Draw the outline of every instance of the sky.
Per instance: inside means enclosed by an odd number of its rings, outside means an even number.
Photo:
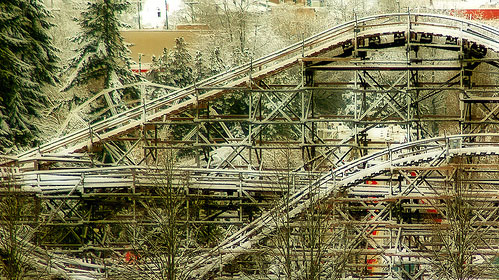
[[[181,3],[182,0],[143,0],[141,16],[141,23],[143,28],[163,28],[165,21],[165,1],[168,5],[168,15],[169,17],[174,13],[180,9]]]

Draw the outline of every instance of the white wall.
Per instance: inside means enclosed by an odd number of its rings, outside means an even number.
[[[142,0],[142,4],[141,21],[142,28],[162,28],[165,24],[165,0]],[[182,3],[181,0],[166,0],[169,8],[168,12],[168,16],[171,17],[175,12],[179,10]]]

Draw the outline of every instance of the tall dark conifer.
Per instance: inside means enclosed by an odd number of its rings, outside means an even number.
[[[192,65],[192,57],[189,52],[187,48],[187,44],[184,39],[181,37],[176,39],[175,46],[172,56],[172,63],[169,69],[175,84],[174,86],[181,88],[185,87],[193,83],[194,81]]]
[[[169,51],[165,47],[160,57],[153,57],[151,68],[147,75],[147,78],[156,83],[165,85],[174,86],[175,83],[170,72],[170,66],[172,63],[171,55]]]
[[[217,47],[214,50],[210,51],[209,55],[207,69],[208,67],[208,76],[212,76],[217,74],[225,70],[227,64],[223,61],[220,49],[221,48]]]
[[[91,85],[94,90],[98,91],[131,83],[136,80],[130,69],[130,61],[129,50],[125,44],[119,30],[127,26],[119,20],[118,16],[129,7],[129,2],[125,0],[93,0],[88,3],[87,10],[83,12],[79,22],[82,32],[72,39],[78,45],[77,54],[70,62],[65,72],[67,75],[67,82],[64,88],[66,90],[78,85]],[[116,90],[112,96],[113,106],[121,103],[121,95]]]
[[[162,55],[157,58],[153,58],[153,62],[150,73],[148,74],[148,78],[154,82],[179,88],[183,88],[193,83],[194,79],[193,60],[187,48],[187,44],[184,39],[181,37],[176,39],[175,46],[173,51],[164,50]]]
[[[39,112],[44,108],[48,101],[43,91],[45,85],[56,83],[57,67],[57,55],[48,32],[52,25],[49,20],[51,15],[40,0],[3,0],[0,6],[0,90],[2,94],[0,102],[0,143],[4,151],[12,147],[19,147],[34,144],[39,131],[33,123],[32,118],[40,116]]]

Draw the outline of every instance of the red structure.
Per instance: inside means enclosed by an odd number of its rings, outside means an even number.
[[[489,20],[494,20],[499,19],[499,8],[484,8],[482,9],[465,9],[451,10],[451,14],[457,16],[461,16],[465,15],[466,17],[470,19]]]

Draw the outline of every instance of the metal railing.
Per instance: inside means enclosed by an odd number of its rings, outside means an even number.
[[[375,32],[377,27],[381,26],[385,28],[406,27],[408,23],[426,26],[421,20],[439,21],[440,27],[450,30],[448,35],[466,37],[472,40],[484,40],[488,47],[499,52],[499,30],[483,24],[449,16],[441,15],[413,13],[394,13],[381,15],[371,16],[343,23],[284,48],[240,66],[231,69],[208,78],[182,89],[171,92],[133,108],[129,109],[103,120],[99,121],[79,130],[75,131],[32,149],[18,154],[18,158],[26,158],[41,153],[51,152],[65,148],[64,152],[71,153],[85,148],[88,139],[92,138],[97,142],[137,127],[144,122],[153,120],[161,116],[186,109],[196,103],[196,89],[206,87],[222,87],[227,85],[236,86],[244,83],[255,69],[262,69],[257,72],[263,75],[273,71],[278,63],[282,63],[281,67],[286,68],[298,63],[299,58],[307,54],[313,55],[326,50],[327,44],[358,27],[362,28],[366,33],[370,28]],[[223,90],[214,90],[199,96],[198,101],[221,94]],[[431,34],[432,26],[427,24],[428,30]],[[400,20],[405,17],[406,21]],[[417,17],[418,21],[413,20]]]
[[[318,191],[317,195],[319,200],[326,198],[339,189],[348,187],[357,182],[362,181],[379,174],[380,169],[386,169],[386,164],[400,166],[411,165],[416,161],[428,161],[440,158],[451,157],[463,155],[499,155],[499,134],[471,134],[467,135],[455,135],[421,140],[403,144],[396,147],[386,149],[377,153],[360,158],[323,175],[310,186],[305,187],[292,194],[287,201],[279,203],[276,207],[262,215],[257,219],[241,229],[214,248],[207,254],[201,256],[193,262],[190,269],[195,270],[194,278],[201,278],[209,272],[234,259],[242,249],[249,249],[253,244],[257,244],[259,240],[266,237],[272,231],[278,226],[272,218],[286,211],[290,213],[282,216],[283,224],[286,217],[292,219],[309,206],[310,201],[308,197],[312,191]],[[358,165],[377,160],[381,160],[380,164],[367,169],[359,169]],[[387,160],[386,156],[394,155],[395,159]],[[482,140],[483,142],[475,141]]]

